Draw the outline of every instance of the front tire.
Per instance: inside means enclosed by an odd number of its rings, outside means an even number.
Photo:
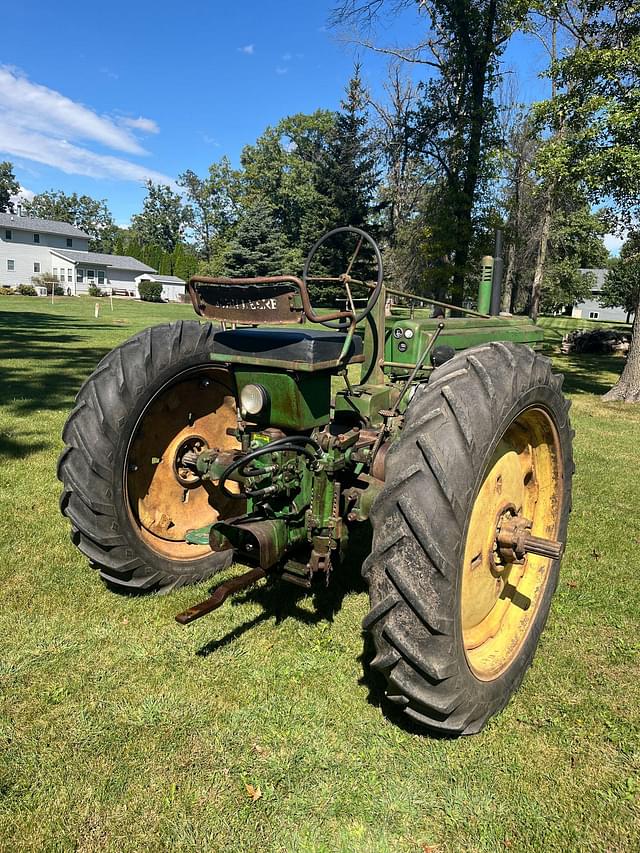
[[[212,365],[209,356],[212,349],[213,326],[195,321],[179,321],[146,329],[110,352],[83,385],[62,433],[66,447],[59,460],[58,477],[62,482],[61,510],[72,524],[72,540],[109,586],[124,591],[167,590],[206,579],[229,564],[231,552],[213,553],[208,546],[189,545],[185,539],[186,531],[212,523],[230,511],[229,502],[212,483],[204,483],[179,466],[180,456],[193,445],[226,448],[237,446],[225,430],[236,425],[234,395],[228,372]]]
[[[474,734],[508,702],[529,667],[549,612],[558,577],[559,561],[528,554],[522,564],[501,565],[494,549],[499,513],[516,512],[533,520],[533,535],[564,542],[571,504],[572,432],[568,417],[569,403],[561,393],[562,377],[552,374],[550,361],[522,345],[495,343],[462,352],[433,372],[430,382],[419,387],[407,410],[404,429],[386,457],[386,484],[372,508],[373,549],[362,570],[369,584],[371,608],[363,626],[371,631],[377,653],[371,665],[386,678],[388,699],[413,722],[447,735]]]

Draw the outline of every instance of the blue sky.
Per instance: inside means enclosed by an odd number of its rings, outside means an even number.
[[[243,145],[253,142],[266,126],[291,113],[337,107],[358,52],[326,25],[334,2],[294,0],[227,2],[223,0],[193,0],[182,4],[136,0],[99,3],[24,1],[3,6],[0,54],[0,159],[12,160],[21,185],[34,192],[53,188],[105,198],[117,221],[123,224],[142,206],[144,177],[169,181],[188,168],[204,175],[209,163],[226,153],[236,164]],[[508,50],[507,63],[517,77],[520,97],[527,101],[545,96],[546,84],[536,77],[544,58],[537,44],[519,36]],[[379,42],[406,43],[421,36],[414,10],[390,21],[378,34]],[[360,49],[364,78],[373,92],[380,94],[387,60]]]

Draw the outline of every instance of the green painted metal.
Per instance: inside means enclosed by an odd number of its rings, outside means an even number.
[[[361,384],[384,384],[385,378],[382,362],[384,355],[386,305],[386,289],[383,284],[380,296],[372,312],[365,320],[360,331],[363,336],[363,348],[364,362],[362,366],[360,380]]]
[[[337,392],[335,400],[335,413],[355,413],[365,418],[370,426],[375,427],[382,426],[383,420],[380,411],[389,409],[392,404],[393,397],[397,396],[396,390],[389,384],[372,385],[368,384],[355,386],[354,393],[350,393],[348,389],[343,389]]]
[[[301,432],[325,425],[330,420],[331,375],[327,373],[296,374],[286,371],[264,371],[261,364],[251,369],[236,365],[233,371],[239,396],[243,388],[248,384],[259,384],[266,390],[269,401],[265,410],[255,417],[247,415],[247,419],[265,427],[270,426]]]
[[[459,351],[494,341],[507,341],[515,343],[527,344],[535,348],[540,348],[544,335],[543,330],[524,317],[494,317],[486,320],[471,318],[454,318],[445,320],[445,327],[438,341],[438,345],[448,345]],[[384,358],[386,373],[394,373],[412,367],[437,327],[438,319],[396,316],[387,319],[387,329]]]
[[[494,264],[494,260],[492,256],[486,256],[482,257],[481,277],[478,289],[478,301],[477,308],[480,313],[489,314],[491,306],[492,282]]]

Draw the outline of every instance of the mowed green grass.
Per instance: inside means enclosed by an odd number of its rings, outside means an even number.
[[[381,686],[371,679],[360,626],[368,600],[355,559],[332,588],[315,600],[289,585],[238,594],[218,612],[185,629],[173,622],[174,614],[207,594],[209,583],[168,596],[126,597],[109,593],[70,543],[68,525],[58,512],[59,485],[55,473],[62,427],[79,385],[108,350],[147,325],[193,315],[189,306],[155,306],[122,301],[100,302],[100,318],[94,319],[94,300],[8,298],[0,300],[0,556],[1,590],[0,849],[8,851],[488,851],[631,851],[640,849],[640,476],[640,406],[604,405],[599,398],[622,368],[619,358],[554,356],[573,401],[576,465],[574,510],[559,589],[535,662],[513,702],[479,736],[452,741],[432,738],[396,723],[380,708]],[[568,320],[544,321],[551,345],[557,343]],[[260,799],[250,799],[246,785],[261,789]]]

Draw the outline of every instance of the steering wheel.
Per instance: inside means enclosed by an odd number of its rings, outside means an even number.
[[[314,245],[310,251],[305,262],[303,272],[303,280],[308,289],[308,282],[332,281],[342,283],[346,290],[347,298],[353,318],[350,322],[355,324],[359,323],[370,314],[380,297],[383,280],[383,268],[380,250],[373,238],[362,229],[352,226],[344,226],[333,229],[322,236]],[[349,233],[358,235],[359,239],[354,252],[349,261],[346,271],[337,277],[325,276],[310,276],[309,271],[312,262],[319,249],[330,239],[340,233]],[[376,282],[370,285],[357,279],[352,278],[351,271],[365,241],[372,248],[375,256],[377,272]],[[373,287],[365,308],[360,313],[356,312],[350,287],[351,283]],[[348,318],[340,320],[326,320],[318,319],[319,323],[329,328],[344,330],[347,323]]]

